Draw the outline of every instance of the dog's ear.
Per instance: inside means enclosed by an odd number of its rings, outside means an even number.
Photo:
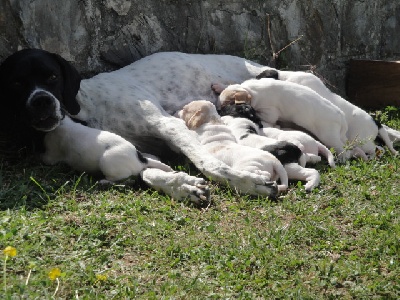
[[[252,97],[251,96],[247,91],[236,91],[234,95],[235,103],[236,104],[250,104],[251,102]]]
[[[63,75],[64,84],[64,88],[62,92],[63,98],[63,103],[66,109],[70,114],[75,115],[79,113],[80,107],[76,99],[76,96],[80,87],[81,77],[77,70],[67,61],[63,58],[57,54],[52,54],[55,59],[59,64],[61,68]]]

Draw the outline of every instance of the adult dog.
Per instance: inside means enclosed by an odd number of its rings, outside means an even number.
[[[198,100],[191,102],[183,107],[176,115],[183,120],[188,128],[196,132],[199,136],[200,142],[208,152],[233,168],[253,173],[262,174],[272,180],[280,179],[281,183],[278,187],[279,192],[288,189],[288,177],[286,171],[283,166],[277,158],[268,152],[256,148],[243,145],[238,143],[234,135],[229,128],[222,121],[214,105],[206,100]]]
[[[292,122],[304,128],[316,136],[321,142],[329,147],[333,147],[343,162],[351,156],[351,152],[345,149],[347,125],[343,112],[336,106],[322,97],[310,88],[289,82],[279,81],[268,78],[252,79],[245,81],[240,84],[233,84],[225,88],[216,84],[213,85],[213,89],[221,94],[219,97],[221,106],[230,105],[237,103],[246,103],[251,105],[255,110],[262,121],[270,124],[275,125],[278,120]]]
[[[243,191],[264,196],[276,195],[277,186],[262,175],[234,170],[205,151],[199,141],[195,132],[189,130],[182,121],[170,115],[194,99],[206,99],[216,103],[217,98],[210,88],[211,83],[222,79],[235,82],[253,78],[263,70],[262,66],[238,57],[219,55],[193,55],[174,52],[153,54],[114,72],[100,74],[89,79],[82,80],[74,67],[60,56],[39,49],[27,49],[16,52],[6,59],[0,66],[1,116],[2,125],[14,130],[15,135],[22,136],[26,142],[34,137],[36,142],[42,142],[43,134],[56,128],[67,113],[95,128],[111,131],[125,138],[137,147],[141,152],[152,153],[165,149],[166,145],[186,155],[205,176]],[[176,198],[189,198],[192,202],[201,203],[203,196],[208,194],[204,179],[181,172],[166,172],[157,169],[147,168],[142,173],[142,178],[147,184]],[[39,88],[48,92],[51,96],[38,93],[31,97]]]

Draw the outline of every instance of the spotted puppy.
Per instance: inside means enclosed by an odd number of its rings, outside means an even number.
[[[324,155],[328,161],[328,162],[331,167],[335,167],[334,157],[328,148],[305,132],[293,130],[282,130],[272,127],[266,123],[263,124],[253,108],[249,104],[241,103],[242,104],[228,105],[221,108],[220,113],[222,116],[226,115],[234,117],[239,117],[249,119],[258,125],[259,129],[257,129],[259,134],[269,138],[276,142],[276,140],[289,142],[297,146],[305,155],[305,159],[307,163],[315,164],[321,160],[320,154]]]
[[[92,173],[96,173],[100,172],[104,175],[105,179],[100,181],[102,183],[119,181],[133,175],[139,175],[145,168],[155,168],[167,172],[173,171],[170,167],[157,160],[145,157],[129,142],[123,138],[111,132],[87,127],[70,119],[68,116],[65,116],[56,128],[46,133],[44,140],[45,152],[42,156],[43,162],[50,165],[60,162],[66,163],[71,167],[77,170]]]
[[[195,131],[199,136],[200,141],[207,151],[234,169],[240,170],[263,175],[274,181],[279,178],[281,183],[278,187],[278,191],[283,191],[287,189],[288,185],[288,176],[282,164],[270,153],[257,149],[236,143],[236,139],[229,128],[222,122],[215,107],[211,102],[203,100],[198,100],[185,105],[177,114],[185,123],[188,128]]]
[[[335,168],[334,156],[328,148],[324,145],[312,137],[308,134],[304,132],[296,130],[283,130],[278,128],[270,127],[265,127],[260,130],[262,135],[271,138],[281,141],[285,141],[290,142],[294,144],[300,148],[307,156],[307,162],[314,164],[322,160],[319,154],[322,154],[327,160],[330,167]]]
[[[301,180],[306,182],[305,187],[306,191],[311,191],[320,184],[320,174],[316,169],[308,168],[304,168],[306,161],[306,155],[295,145],[286,141],[280,141],[266,137],[261,135],[261,129],[255,123],[248,119],[244,118],[234,118],[231,116],[223,116],[222,120],[231,130],[236,139],[239,144],[256,148],[266,151],[274,155],[283,165],[287,173],[289,179],[296,180]]]

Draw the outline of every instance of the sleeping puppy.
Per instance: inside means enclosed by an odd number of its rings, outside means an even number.
[[[229,116],[246,118],[256,123],[255,119],[260,128],[258,134],[269,138],[273,141],[284,141],[289,142],[297,146],[305,155],[306,162],[314,164],[321,160],[320,154],[324,155],[328,161],[329,165],[334,168],[335,166],[334,157],[327,147],[306,133],[301,131],[291,130],[281,130],[277,128],[263,126],[261,121],[257,116],[255,110],[248,104],[227,105],[221,108],[220,114],[223,116],[227,115]],[[268,125],[266,122],[264,125]]]
[[[60,122],[59,126],[47,133],[44,138],[45,152],[42,157],[43,162],[47,164],[54,164],[58,162],[64,162],[74,169],[91,173],[96,173],[100,172],[104,175],[105,179],[100,181],[102,183],[113,182],[127,178],[133,175],[137,175],[146,168],[156,168],[168,172],[174,171],[170,167],[154,159],[145,157],[129,142],[123,138],[115,134],[110,132],[92,128],[76,123],[66,115]]]
[[[283,81],[296,83],[310,88],[342,110],[345,116],[348,125],[348,129],[346,135],[348,140],[357,143],[358,147],[370,158],[374,157],[377,149],[374,140],[378,137],[381,139],[391,152],[392,154],[397,155],[397,151],[393,148],[393,144],[388,135],[388,131],[393,130],[380,124],[380,123],[376,121],[365,111],[336,94],[330,91],[324,83],[316,76],[310,73],[297,71],[295,72],[289,71],[265,70],[255,78],[271,78],[278,79]]]
[[[234,118],[231,116],[223,116],[221,119],[231,130],[236,139],[238,144],[252,147],[266,151],[274,155],[283,165],[288,175],[289,179],[306,181],[305,187],[306,191],[310,191],[319,185],[320,179],[320,175],[317,170],[309,168],[304,168],[306,161],[306,155],[295,145],[289,142],[283,141],[279,141],[261,135],[261,129],[253,122],[245,118]]]
[[[262,175],[274,181],[279,178],[281,183],[278,187],[278,191],[285,191],[288,187],[288,179],[287,172],[279,161],[271,154],[256,148],[249,147],[238,144],[230,129],[222,123],[221,119],[215,107],[211,102],[204,100],[200,100],[191,102],[183,107],[183,109],[177,112],[176,116],[180,117],[185,123],[188,128],[195,131],[198,135],[201,143],[206,148],[208,152],[234,169],[250,172]]]
[[[246,103],[251,105],[263,122],[275,125],[278,120],[292,122],[302,127],[316,136],[321,142],[329,147],[333,147],[338,155],[342,162],[351,157],[351,152],[345,149],[345,145],[347,141],[346,134],[348,128],[344,114],[340,109],[311,89],[294,83],[276,80],[268,78],[247,80],[241,84],[230,85],[223,89],[219,97],[221,107],[226,105],[230,105],[236,103]],[[212,87],[217,93],[219,88],[215,84]]]

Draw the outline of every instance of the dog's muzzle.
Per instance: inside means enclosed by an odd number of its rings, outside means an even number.
[[[50,131],[56,128],[60,123],[64,115],[61,110],[60,103],[58,99],[51,93],[47,91],[40,89],[35,89],[31,94],[28,99],[27,104],[27,109],[30,119],[31,125],[36,129],[42,131]]]

